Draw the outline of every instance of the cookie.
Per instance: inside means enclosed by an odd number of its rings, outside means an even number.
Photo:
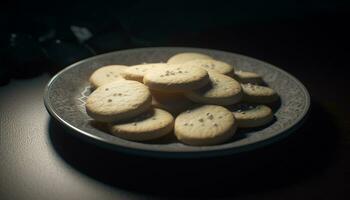
[[[198,66],[203,68],[207,70],[212,70],[218,72],[218,73],[227,75],[232,77],[234,74],[234,67],[231,65],[227,63],[221,61],[210,59],[198,59],[190,61],[189,61],[183,64],[190,67],[194,66]]]
[[[192,60],[199,59],[211,59],[213,58],[209,56],[204,54],[191,52],[186,52],[188,53],[180,53],[173,56],[168,59],[167,63],[172,64],[181,64]]]
[[[134,141],[146,141],[155,139],[163,136],[169,133],[173,130],[174,123],[174,119],[172,115],[166,111],[162,110],[163,109],[154,108],[132,119],[125,122],[114,124],[110,124],[109,131],[110,129],[110,133],[121,138]]]
[[[94,119],[98,121],[107,122],[112,122],[131,118],[136,116],[144,112],[151,107],[151,102],[152,98],[149,89],[144,85],[136,81],[126,80],[119,80],[101,86],[91,93],[87,99],[86,104],[86,110],[88,115]]]
[[[185,94],[188,98],[195,102],[200,103],[207,104],[224,105],[228,105],[236,103],[240,101],[243,95],[242,89],[240,84],[235,80],[228,76],[214,72],[209,72],[210,82],[205,86],[196,90],[191,91]]]
[[[234,73],[234,78],[241,83],[246,84],[244,83],[258,84],[262,84],[263,82],[263,80],[261,76],[253,72],[241,71],[239,70]]]
[[[234,106],[230,109],[233,113],[237,121],[238,127],[241,128],[251,128],[261,126],[266,124],[270,122],[273,118],[273,114],[272,110],[268,106],[262,105],[239,104]]]
[[[121,65],[109,65],[100,68],[93,72],[89,79],[89,81],[91,85],[94,89],[99,87],[107,83],[109,83],[117,80],[124,79],[122,75],[121,74],[122,71],[127,68],[127,66]]]
[[[152,104],[154,107],[163,109],[175,115],[179,114],[179,113],[184,111],[190,107],[194,103],[185,97],[183,93],[166,93],[158,91],[152,90],[150,90],[152,97]]]
[[[125,79],[129,80],[133,80],[141,82],[143,81],[143,78],[145,74],[148,70],[153,69],[157,67],[161,67],[166,66],[168,65],[165,63],[150,63],[148,64],[144,64],[131,66],[124,70],[122,73]]]
[[[166,92],[185,92],[199,88],[205,86],[209,81],[209,76],[207,71],[199,67],[193,67],[191,68],[180,65],[169,65],[164,67],[160,67],[155,69],[148,70],[144,77],[143,81],[145,85],[146,85],[151,89]]]
[[[232,113],[227,109],[221,106],[211,105],[205,105],[193,108],[178,115],[175,121],[174,131],[177,139],[186,144],[199,146],[202,145],[213,145],[222,143],[230,139],[234,134],[237,128],[237,124],[235,119]]]
[[[274,90],[270,88],[265,86],[261,86],[248,83],[249,84],[241,84],[243,91],[243,101],[247,102],[256,103],[271,103],[275,101],[279,98],[277,94]]]

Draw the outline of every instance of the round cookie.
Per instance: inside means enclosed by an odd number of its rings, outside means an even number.
[[[246,84],[244,83],[259,84],[263,83],[263,80],[261,76],[253,72],[241,71],[235,71],[234,76],[235,79],[241,83]]]
[[[271,103],[275,101],[279,98],[276,92],[272,89],[268,87],[256,85],[248,83],[249,84],[241,84],[243,91],[243,101],[247,102],[256,103]]]
[[[176,115],[179,113],[184,111],[190,107],[193,103],[181,93],[166,93],[158,91],[152,90],[150,90],[152,97],[152,104],[154,107],[163,109],[171,113]]]
[[[126,80],[119,80],[101,86],[91,93],[87,99],[86,104],[86,110],[88,115],[94,119],[98,121],[105,122],[113,122],[126,119],[129,119],[138,115],[144,112],[150,108],[152,98],[149,89],[144,85],[136,81]]]
[[[175,119],[175,123],[174,130],[177,139],[186,144],[199,146],[202,145],[213,145],[222,143],[230,139],[234,134],[237,128],[237,124],[232,112],[221,106],[211,105],[205,105],[188,110],[182,113]]]
[[[227,75],[232,77],[234,74],[234,67],[231,65],[227,63],[221,61],[210,59],[198,59],[190,61],[189,61],[183,64],[190,67],[194,66],[198,66],[203,68],[207,70],[212,70],[218,72],[218,73]]]
[[[121,74],[122,71],[127,68],[127,66],[121,65],[109,65],[100,68],[93,72],[89,79],[89,81],[91,84],[92,88],[97,88],[107,83],[109,83],[117,80],[124,79],[122,75]]]
[[[261,126],[266,124],[270,122],[273,118],[273,114],[272,110],[268,106],[262,105],[256,105],[240,104],[234,106],[230,109],[233,113],[237,121],[238,127],[243,128],[251,128]]]
[[[228,76],[214,72],[209,72],[210,82],[205,86],[196,90],[191,91],[185,94],[188,98],[195,102],[200,103],[208,104],[223,105],[230,105],[236,103],[240,101],[243,95],[242,89],[240,84],[235,80]]]
[[[143,82],[143,78],[145,74],[148,70],[153,69],[157,67],[161,67],[166,66],[168,65],[165,63],[151,63],[147,64],[144,64],[131,66],[125,69],[122,73],[125,79],[139,81],[139,82]]]
[[[163,110],[155,108],[148,111],[133,119],[126,122],[115,124],[110,124],[110,133],[121,138],[134,141],[145,141],[155,139],[163,136],[169,133],[173,130],[174,120],[173,116],[169,113]]]
[[[205,86],[209,81],[209,76],[207,71],[199,67],[193,67],[191,68],[180,65],[169,65],[164,67],[148,70],[144,77],[143,81],[145,85],[146,85],[151,89],[166,92],[185,92],[199,88]]]
[[[181,64],[187,62],[191,60],[200,59],[211,59],[213,58],[209,56],[204,54],[191,52],[186,52],[188,53],[180,53],[173,56],[168,59],[167,63],[172,64]]]

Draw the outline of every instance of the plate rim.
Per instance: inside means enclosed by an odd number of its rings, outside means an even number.
[[[129,154],[155,157],[178,158],[208,157],[222,156],[250,151],[272,144],[281,140],[297,130],[306,120],[311,106],[311,98],[309,93],[305,86],[294,76],[286,71],[274,65],[264,61],[241,54],[221,50],[204,48],[186,47],[170,47],[148,47],[128,49],[115,51],[94,56],[76,62],[66,67],[55,74],[45,86],[43,99],[45,107],[51,116],[58,122],[64,125],[63,128],[69,131],[71,135],[76,136],[90,143],[96,144],[99,146],[120,152]],[[118,52],[127,52],[147,50],[158,50],[161,49],[182,49],[190,51],[210,51],[220,53],[228,53],[232,54],[266,64],[268,66],[287,75],[295,81],[302,90],[305,95],[305,108],[298,118],[295,121],[294,125],[278,134],[267,139],[253,143],[241,146],[222,149],[210,150],[186,151],[153,150],[133,147],[113,143],[105,139],[80,129],[72,125],[60,117],[55,111],[49,99],[48,94],[53,83],[60,75],[72,68],[82,63],[101,57]],[[76,134],[77,132],[81,134]],[[71,133],[75,132],[75,134]]]

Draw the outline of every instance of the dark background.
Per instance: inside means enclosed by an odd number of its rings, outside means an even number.
[[[0,199],[119,199],[149,197],[183,197],[257,199],[349,199],[350,146],[349,85],[348,71],[349,41],[349,3],[340,0],[296,1],[194,1],[64,1],[55,2],[47,1],[5,1],[0,4],[0,193]],[[243,54],[269,62],[288,71],[304,83],[312,96],[312,107],[307,122],[291,137],[271,146],[239,155],[209,159],[179,160],[144,158],[120,154],[95,147],[72,137],[50,119],[43,105],[42,98],[43,88],[51,76],[68,65],[87,57],[116,50],[150,46],[186,46],[219,49]]]

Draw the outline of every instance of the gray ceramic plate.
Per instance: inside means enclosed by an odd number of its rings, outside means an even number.
[[[101,55],[86,59],[72,65],[66,68],[53,77],[46,87],[44,97],[45,105],[50,114],[57,120],[70,130],[71,133],[96,144],[109,148],[120,151],[142,155],[170,157],[192,157],[215,156],[242,152],[254,149],[275,142],[291,133],[300,125],[308,111],[310,104],[310,98],[308,93],[304,86],[295,78],[286,72],[270,64],[245,56],[227,52],[215,50],[190,48],[163,47],[161,48],[147,48],[119,51]],[[266,127],[237,133],[237,136],[227,143],[213,146],[204,146],[200,147],[188,146],[171,139],[165,139],[158,142],[148,143],[144,143],[128,141],[111,135],[96,128],[91,124],[91,120],[85,111],[85,101],[90,92],[88,79],[92,72],[103,65],[114,64],[132,65],[147,62],[165,62],[170,56],[182,52],[198,52],[207,54],[217,59],[233,64],[239,70],[253,71],[263,76],[266,83],[271,87],[277,91],[281,98],[281,103],[275,114],[276,119],[273,123]]]

